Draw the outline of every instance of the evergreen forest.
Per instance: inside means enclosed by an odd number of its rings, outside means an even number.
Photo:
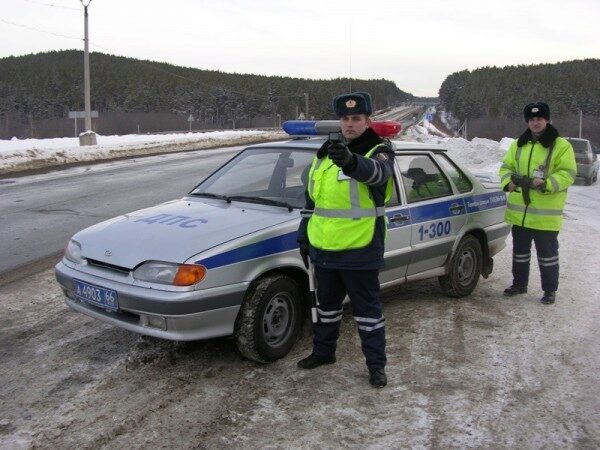
[[[585,59],[549,64],[508,66],[504,67],[485,67],[470,71],[466,70],[453,73],[444,80],[439,90],[439,97],[441,105],[461,122],[467,121],[470,125],[469,136],[490,137],[496,139],[506,136],[513,136],[524,129],[522,112],[525,105],[537,101],[543,101],[549,104],[551,111],[551,118],[563,135],[577,136],[581,116],[583,127],[583,137],[588,137],[600,143],[600,59]]]
[[[380,109],[413,99],[412,95],[401,90],[392,82],[384,79],[364,80],[342,78],[323,80],[230,73],[192,68],[92,52],[90,56],[91,90],[91,107],[99,113],[99,118],[94,120],[93,129],[102,134],[117,134],[179,130],[187,130],[192,116],[192,129],[210,129],[277,126],[281,121],[302,117],[307,117],[332,118],[331,101],[335,95],[351,91],[367,91],[372,95],[375,109]],[[84,110],[83,51],[68,50],[0,58],[0,138],[20,137],[57,137],[73,135],[73,120],[68,119],[68,112]]]

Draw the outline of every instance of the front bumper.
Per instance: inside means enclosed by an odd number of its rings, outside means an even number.
[[[244,283],[203,290],[172,292],[146,288],[104,279],[74,269],[66,265],[61,261],[55,267],[55,275],[65,294],[67,305],[77,311],[102,321],[137,333],[170,340],[187,341],[233,335],[235,321],[248,285]],[[118,312],[110,312],[77,299],[73,292],[73,278],[90,284],[102,286],[117,291],[119,307]]]

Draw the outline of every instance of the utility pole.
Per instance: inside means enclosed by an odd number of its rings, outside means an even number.
[[[85,112],[85,133],[80,136],[80,146],[91,145],[96,145],[97,143],[96,134],[92,131],[91,114],[90,76],[89,57],[88,17],[88,7],[92,0],[88,0],[86,5],[83,0],[79,0],[84,7],[84,90]]]
[[[305,108],[306,120],[309,120],[309,95],[308,93],[304,93],[305,103]]]
[[[579,113],[579,138],[583,137],[582,136],[582,111],[580,108]]]
[[[465,119],[465,120],[461,126],[459,128],[457,132],[460,135],[465,139],[467,139],[467,119]]]

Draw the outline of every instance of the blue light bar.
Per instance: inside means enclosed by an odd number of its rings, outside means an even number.
[[[302,136],[311,135],[317,135],[316,126],[316,121],[291,120],[292,121],[287,121],[282,124],[282,127],[285,132],[290,135]]]

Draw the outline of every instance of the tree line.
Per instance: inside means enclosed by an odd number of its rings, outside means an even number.
[[[102,134],[121,133],[124,126],[131,132],[135,131],[135,123],[145,131],[167,131],[171,127],[184,123],[191,114],[194,119],[194,128],[232,128],[248,126],[273,126],[281,121],[296,118],[301,114],[306,116],[306,101],[308,97],[308,116],[332,119],[331,100],[336,95],[350,91],[367,91],[372,95],[375,110],[413,99],[412,95],[399,89],[393,82],[383,79],[367,80],[340,78],[326,80],[230,73],[192,68],[92,52],[90,56],[91,90],[92,109],[99,112],[100,118],[95,121],[95,130]],[[0,58],[0,138],[21,137],[53,137],[65,135],[65,127],[71,132],[73,124],[67,119],[69,111],[83,110],[83,51],[67,50]]]
[[[534,101],[544,101],[550,105],[552,122],[558,122],[559,129],[564,135],[578,136],[579,114],[583,117],[584,136],[600,142],[600,59],[585,59],[549,64],[508,66],[504,67],[485,67],[470,71],[464,70],[449,75],[438,90],[441,106],[461,122],[468,121],[471,136],[488,137],[496,139],[503,136],[511,136],[524,128],[522,112],[525,105]]]

